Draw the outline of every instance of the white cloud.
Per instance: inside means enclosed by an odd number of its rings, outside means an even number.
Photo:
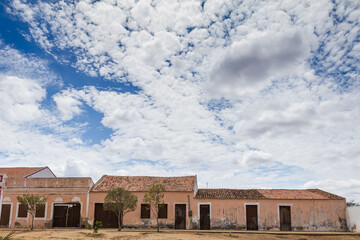
[[[360,197],[360,180],[358,179],[354,179],[336,180],[327,178],[327,179],[322,180],[318,181],[310,181],[304,184],[303,187],[306,188],[318,188],[329,192],[336,193],[341,196],[346,196],[347,198],[347,202],[354,200],[359,201]]]
[[[244,153],[242,163],[247,167],[257,167],[260,165],[262,165],[268,163],[272,161],[271,156],[272,158],[271,154],[265,152],[259,151],[248,151]]]
[[[264,32],[255,32],[247,35],[246,39],[234,43],[221,52],[220,56],[216,55],[216,60],[209,75],[209,90],[216,95],[229,98],[236,97],[259,90],[270,84],[269,80],[287,76],[297,72],[297,69],[302,66],[306,58],[310,52],[310,47],[307,39],[299,30],[289,29],[284,29],[280,32],[274,32],[270,31]]]
[[[80,114],[83,110],[79,107],[83,104],[72,94],[72,91],[68,90],[66,90],[53,96],[53,100],[55,101],[57,108],[60,113],[60,116],[62,120],[66,121],[71,119],[75,116]]]
[[[8,76],[0,75],[0,104],[1,118],[7,121],[14,122],[20,122],[33,121],[40,118],[43,114],[41,109],[39,107],[39,102],[43,100],[46,93],[44,89],[35,81],[30,79],[25,79],[14,76]]]
[[[358,9],[351,3],[324,1],[243,1],[238,4],[228,1],[207,1],[201,6],[201,1],[137,1],[98,1],[64,2],[27,4],[17,0],[12,3],[11,11],[29,24],[31,36],[43,48],[54,55],[58,61],[63,63],[69,60],[55,54],[64,50],[72,52],[77,57],[73,67],[92,76],[100,76],[116,81],[128,81],[141,89],[138,93],[123,93],[92,87],[63,90],[53,97],[60,117],[53,111],[47,111],[42,123],[56,133],[66,132],[66,136],[35,133],[34,129],[16,133],[17,124],[2,125],[8,138],[2,140],[2,151],[10,155],[7,161],[36,159],[40,162],[57,162],[61,159],[81,165],[85,158],[95,166],[94,170],[80,168],[83,174],[97,176],[102,173],[177,175],[198,173],[203,185],[207,181],[218,187],[248,186],[247,182],[250,178],[255,186],[268,186],[297,187],[310,180],[322,181],[330,175],[337,181],[347,178],[357,179],[359,132],[358,58],[360,49],[356,40],[359,22],[357,21]],[[84,146],[85,140],[81,138],[81,129],[77,131],[63,120],[71,120],[86,109],[84,103],[103,115],[100,123],[113,130],[110,137],[91,147]],[[11,58],[22,54],[7,47],[3,52],[3,64],[6,58],[13,59],[5,67],[16,73],[6,75],[35,80],[31,63],[43,80],[47,78],[46,65],[27,56]],[[55,170],[65,175],[67,167],[54,164]],[[29,139],[37,139],[46,151],[34,146]],[[42,113],[39,97],[31,102]],[[337,14],[348,19],[337,23],[333,8]],[[5,91],[5,99],[15,98]],[[17,71],[11,65],[24,67]],[[343,195],[352,194],[349,187]],[[213,100],[214,95],[224,98]],[[253,167],[263,163],[261,169]],[[249,167],[244,170],[242,163]],[[253,148],[259,151],[247,151]],[[344,75],[337,73],[347,71]]]

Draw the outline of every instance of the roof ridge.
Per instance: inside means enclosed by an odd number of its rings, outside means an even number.
[[[119,175],[107,175],[105,176],[116,177],[152,177],[167,178],[172,178],[187,177],[194,177],[197,175],[193,175],[177,176],[157,176],[141,175],[130,176],[126,175],[127,176]]]
[[[42,169],[47,167],[48,166],[44,167],[0,167],[0,169],[8,169],[23,168],[41,168]]]

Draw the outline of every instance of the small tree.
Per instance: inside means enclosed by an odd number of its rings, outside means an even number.
[[[159,206],[165,202],[163,200],[164,196],[165,186],[162,184],[155,184],[151,186],[148,192],[144,196],[144,202],[149,204],[151,210],[156,217],[157,227],[157,232],[159,232],[159,224],[158,220],[159,218],[158,214],[159,210]]]
[[[18,196],[17,195],[17,200],[23,205],[28,213],[30,213],[31,217],[31,230],[33,230],[36,211],[36,207],[39,205],[45,204],[47,198],[43,196],[40,196],[31,194],[24,194],[22,197]]]
[[[104,201],[104,210],[114,212],[116,215],[118,219],[118,231],[122,231],[121,230],[123,223],[123,216],[127,213],[135,210],[137,202],[137,197],[133,194],[130,192],[122,188],[118,188],[114,189],[110,189],[107,194]]]

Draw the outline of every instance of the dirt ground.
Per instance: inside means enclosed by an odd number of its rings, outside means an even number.
[[[78,229],[48,229],[46,230],[36,230],[32,231],[26,230],[16,230],[10,239],[12,240],[29,239],[37,240],[44,239],[60,239],[77,240],[94,239],[131,240],[135,240],[139,239],[144,240],[190,240],[194,239],[207,240],[232,240],[230,239],[253,240],[257,239],[266,240],[279,240],[283,239],[298,240],[360,240],[360,234],[348,233],[307,233],[291,232],[287,233],[281,232],[265,232],[217,231],[209,231],[205,232],[201,231],[184,231],[164,230],[159,233],[155,231],[151,230],[136,231],[124,229],[121,233],[113,229],[110,230],[100,229],[99,233],[93,234],[92,230]],[[0,229],[0,237],[5,237],[11,230],[7,229]]]

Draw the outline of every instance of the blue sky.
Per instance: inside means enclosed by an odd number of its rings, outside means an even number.
[[[167,176],[198,175],[200,187],[251,188],[320,188],[353,199],[360,200],[360,125],[359,62],[360,50],[360,7],[358,1],[221,1],[217,0],[199,1],[118,1],[114,0],[94,1],[6,1],[0,3],[0,132],[0,166],[50,166],[58,176],[90,176],[96,181],[102,174]]]

